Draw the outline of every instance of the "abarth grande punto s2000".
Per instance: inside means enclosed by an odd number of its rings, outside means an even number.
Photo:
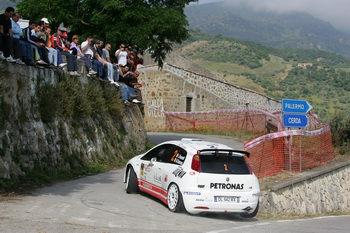
[[[211,142],[203,141],[199,139],[183,138],[184,139],[173,141],[167,141],[156,146],[145,153],[134,157],[126,163],[124,178],[126,193],[135,193],[139,191],[145,192],[159,199],[167,205],[170,211],[179,212],[184,210],[191,214],[207,212],[218,213],[236,213],[249,218],[256,216],[259,208],[259,200],[260,190],[258,180],[252,171],[246,159],[250,154],[245,151],[235,150],[225,145]]]

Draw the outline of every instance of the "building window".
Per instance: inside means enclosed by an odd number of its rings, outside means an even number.
[[[190,97],[186,97],[186,112],[191,112],[192,110],[192,99],[194,98]]]

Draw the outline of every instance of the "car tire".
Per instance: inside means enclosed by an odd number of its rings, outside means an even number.
[[[170,211],[175,212],[181,212],[185,210],[182,195],[178,186],[174,183],[173,183],[169,186],[168,191],[168,207]]]
[[[138,182],[136,174],[134,171],[135,170],[131,167],[130,167],[127,172],[126,183],[126,189],[125,187],[126,193],[137,193],[138,191]]]
[[[256,216],[258,212],[259,208],[259,201],[257,205],[257,206],[253,212],[251,213],[241,213],[240,216],[244,218],[252,218]]]

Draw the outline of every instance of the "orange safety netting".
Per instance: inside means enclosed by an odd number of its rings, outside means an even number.
[[[267,122],[280,128],[280,120],[273,114],[267,111],[258,109],[231,109],[229,110],[222,110],[203,112],[163,112],[166,117],[166,129],[172,131],[196,131],[219,132],[231,132],[248,131],[258,135],[262,135],[266,133],[266,127],[265,123]]]
[[[290,130],[284,131],[281,121],[282,114],[281,109],[230,109],[228,110],[222,110],[202,112],[170,112],[162,111],[166,117],[166,129],[170,131],[193,131],[220,132],[231,132],[248,131],[258,136],[256,139],[244,143],[245,150],[251,153],[249,162],[255,174],[260,178],[278,174],[286,171],[297,172],[319,166],[333,159],[335,154],[332,144],[331,134],[329,126],[320,122],[312,113],[307,114],[309,121],[307,128],[303,130]]]
[[[245,150],[249,151],[251,154],[249,162],[255,174],[260,178],[266,177],[284,172],[285,171],[298,172],[319,166],[333,159],[335,154],[332,144],[331,133],[328,126],[319,130],[314,131],[292,130],[269,134],[245,143]]]

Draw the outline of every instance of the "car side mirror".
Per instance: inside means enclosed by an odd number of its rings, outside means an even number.
[[[156,163],[157,159],[158,158],[154,157],[152,158],[151,159],[149,165],[149,166],[153,166],[154,164],[155,161]]]

